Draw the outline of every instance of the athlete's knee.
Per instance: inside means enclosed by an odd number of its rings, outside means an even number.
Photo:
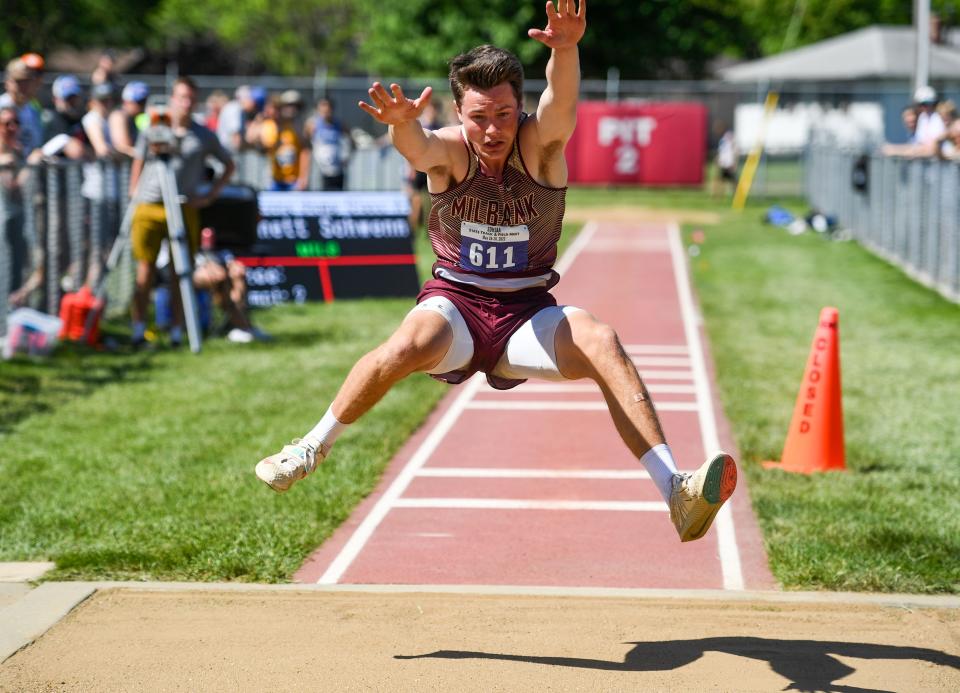
[[[591,317],[589,319],[580,321],[574,334],[574,339],[580,349],[589,360],[593,362],[608,355],[618,353],[621,349],[619,338],[615,330],[610,326]]]
[[[451,341],[451,329],[444,324],[440,330],[400,330],[375,351],[379,370],[384,373],[401,377],[417,371],[427,370],[443,357]]]

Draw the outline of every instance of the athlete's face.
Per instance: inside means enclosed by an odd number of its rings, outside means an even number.
[[[493,160],[505,160],[510,152],[519,127],[520,106],[509,83],[502,83],[490,89],[483,90],[469,87],[465,90],[457,112],[466,132],[467,139],[483,157]]]

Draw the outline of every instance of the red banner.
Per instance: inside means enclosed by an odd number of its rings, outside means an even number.
[[[594,101],[579,103],[577,128],[566,150],[570,182],[592,184],[696,185],[702,183],[707,141],[707,108],[700,103],[649,103],[639,104]]]

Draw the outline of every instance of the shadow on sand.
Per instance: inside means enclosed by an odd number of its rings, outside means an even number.
[[[919,660],[960,670],[960,658],[934,649],[860,643],[807,640],[787,640],[750,637],[715,637],[703,639],[624,643],[634,645],[622,662],[564,657],[529,656],[497,653],[445,650],[419,655],[395,655],[396,659],[436,658],[441,659],[479,659],[511,661],[586,669],[632,672],[673,670],[696,661],[707,652],[721,652],[768,662],[773,670],[791,682],[784,690],[823,691],[842,693],[865,693],[868,689],[833,684],[835,680],[848,676],[857,670],[836,659],[833,655],[864,659]]]

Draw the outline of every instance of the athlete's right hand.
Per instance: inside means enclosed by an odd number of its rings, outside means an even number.
[[[368,93],[373,102],[374,106],[362,101],[358,103],[359,107],[380,122],[389,125],[395,125],[417,119],[431,99],[432,87],[426,87],[418,98],[414,100],[405,97],[399,84],[390,84],[391,94],[378,82],[374,82]]]

